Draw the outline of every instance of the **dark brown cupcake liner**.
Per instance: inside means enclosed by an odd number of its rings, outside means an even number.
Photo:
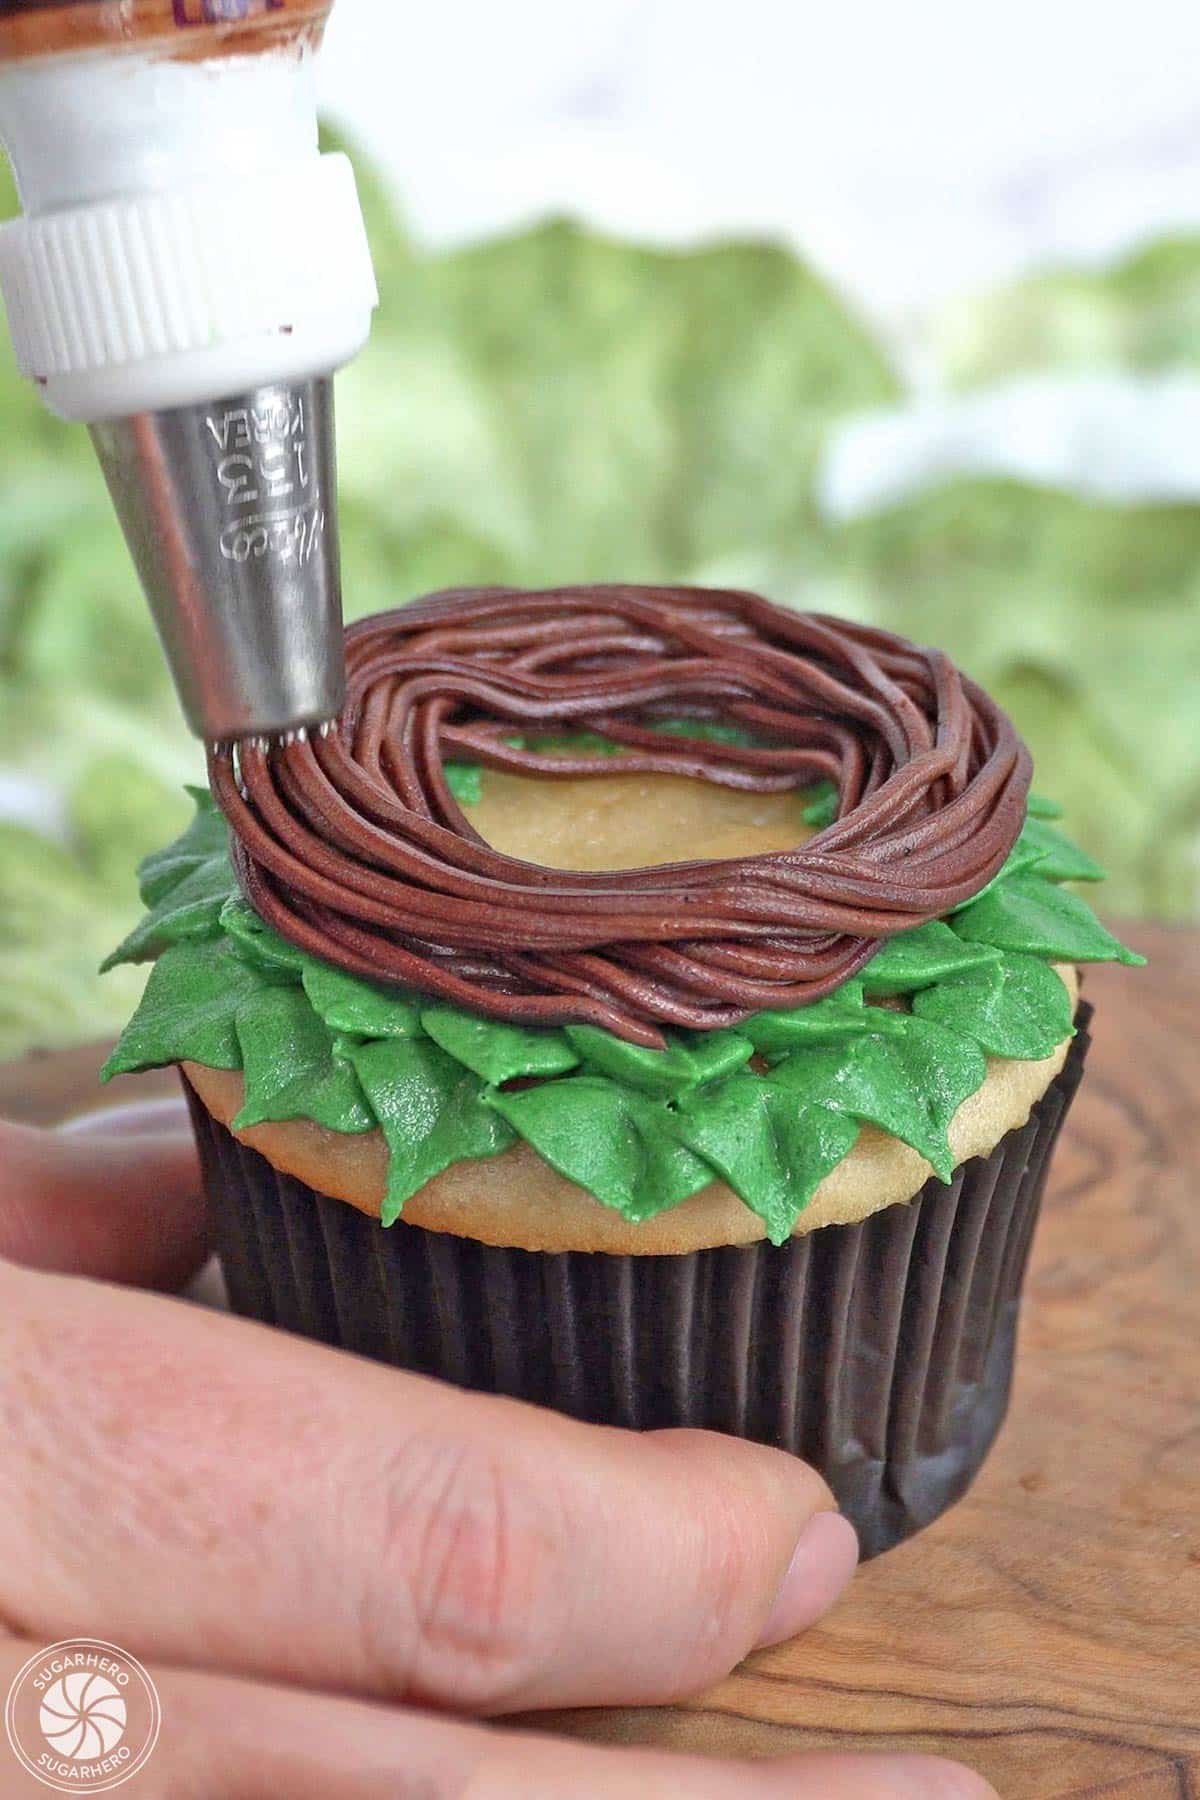
[[[394,1365],[555,1408],[581,1419],[638,1429],[685,1425],[715,1429],[792,1450],[819,1469],[859,1531],[864,1557],[884,1551],[930,1522],[967,1490],[998,1430],[1009,1402],[1020,1291],[1052,1150],[1084,1069],[1091,1007],[1083,1004],[1068,1061],[1022,1128],[1009,1132],[989,1155],[963,1164],[947,1186],[932,1178],[910,1204],[892,1205],[856,1225],[824,1227],[777,1248],[765,1243],[644,1257],[497,1248],[399,1222],[390,1228],[280,1172],[213,1119],[187,1086],[217,1245],[234,1311]]]

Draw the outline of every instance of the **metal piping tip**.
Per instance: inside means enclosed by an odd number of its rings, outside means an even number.
[[[188,723],[207,742],[278,736],[327,722],[341,711],[344,683],[332,382],[326,377],[289,385],[272,385],[212,403],[97,423],[90,428],[104,474],[157,626]]]

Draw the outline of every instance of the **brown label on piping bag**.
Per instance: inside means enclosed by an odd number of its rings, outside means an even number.
[[[93,4],[95,0],[0,0],[0,17],[16,14]]]
[[[215,56],[251,52],[267,48],[281,37],[300,36],[307,40],[319,35],[332,0],[0,0],[0,61],[76,53],[81,51],[162,45],[170,54]]]
[[[175,22],[181,26],[192,26],[235,23],[265,13],[283,11],[287,0],[173,0]]]

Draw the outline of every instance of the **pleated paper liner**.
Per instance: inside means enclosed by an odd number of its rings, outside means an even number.
[[[213,1119],[187,1086],[218,1248],[234,1310],[309,1337],[471,1388],[523,1398],[587,1420],[640,1429],[684,1425],[716,1429],[790,1449],[820,1470],[859,1532],[864,1555],[878,1554],[926,1525],[966,1491],[1002,1423],[1010,1390],[1020,1292],[1051,1153],[1084,1069],[1091,1007],[1083,1004],[1067,1064],[1022,1127],[1007,1134],[989,1156],[962,1164],[949,1186],[932,1178],[910,1204],[892,1205],[856,1225],[824,1227],[778,1248],[765,1244],[645,1257],[496,1248],[399,1222],[390,1228],[278,1171]]]

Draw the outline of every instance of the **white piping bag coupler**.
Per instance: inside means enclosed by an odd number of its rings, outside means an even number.
[[[352,169],[345,156],[319,154],[312,65],[331,0],[0,0],[0,132],[14,168],[23,214],[0,228],[0,281],[18,364],[61,418],[87,422],[192,730],[209,742],[288,732],[335,716],[344,684],[331,375],[365,344],[377,295]]]

